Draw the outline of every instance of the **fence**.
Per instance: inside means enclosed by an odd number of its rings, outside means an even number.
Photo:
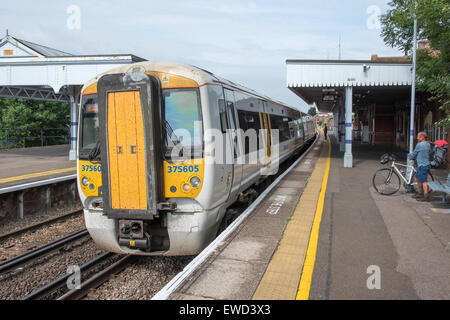
[[[437,127],[439,126],[435,125],[426,124],[424,130],[427,134],[428,136],[428,140],[433,142],[439,140],[446,140],[447,138],[447,133],[448,133],[446,129],[442,127]]]
[[[68,144],[70,141],[70,128],[0,128],[0,150],[5,149],[36,147],[40,147],[53,145]]]

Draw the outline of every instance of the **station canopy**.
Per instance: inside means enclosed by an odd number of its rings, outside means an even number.
[[[130,54],[98,55],[74,55],[66,52],[28,41],[15,38],[8,34],[0,40],[0,97],[10,97],[51,101],[70,101],[70,95],[78,95],[77,90],[70,92],[69,88],[75,88],[79,90],[84,83],[99,74],[119,66],[146,60]]]
[[[377,60],[287,60],[287,87],[306,102],[310,104],[316,104],[320,112],[331,113],[339,103],[339,98],[344,97],[344,87],[353,87],[353,105],[357,107],[374,103],[381,104],[388,104],[392,102],[409,98],[411,89],[411,71],[412,65],[410,61],[404,58],[381,59]]]

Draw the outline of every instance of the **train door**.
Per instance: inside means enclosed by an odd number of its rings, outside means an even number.
[[[231,158],[232,162],[233,171],[232,186],[230,197],[234,197],[235,193],[239,191],[241,185],[243,170],[243,164],[242,157],[246,157],[242,152],[240,137],[237,133],[238,126],[237,121],[237,117],[235,105],[235,101],[234,92],[228,89],[224,89],[225,102],[226,112],[228,120],[229,128],[229,138],[231,139],[232,143],[233,154],[232,157],[227,157],[227,160]]]
[[[159,119],[159,108],[158,81],[154,78],[140,73],[129,75],[107,75],[102,77],[98,83],[100,132],[99,139],[101,149],[104,210],[108,216],[117,218],[152,219],[157,213],[157,205],[162,196],[160,136]]]

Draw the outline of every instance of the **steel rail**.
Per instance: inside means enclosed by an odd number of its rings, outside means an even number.
[[[109,279],[111,275],[116,274],[122,271],[126,266],[131,261],[137,257],[129,255],[125,256],[118,261],[113,264],[100,272],[96,274],[82,284],[80,289],[73,289],[68,292],[57,299],[58,300],[79,300],[87,295],[90,289],[98,287],[104,283]]]
[[[68,279],[75,273],[73,272],[62,276],[45,285],[25,296],[20,300],[36,300],[40,299],[61,288],[66,284]],[[95,258],[84,264],[80,268],[80,272],[83,272],[93,267],[106,259],[115,255],[115,253],[107,252],[100,255]]]
[[[18,266],[31,260],[44,255],[50,252],[60,248],[67,244],[85,236],[88,235],[88,231],[86,229],[81,231],[77,232],[57,241],[51,243],[28,253],[24,254],[0,264],[0,274],[10,270]]]
[[[60,216],[48,219],[17,230],[4,234],[0,235],[0,241],[4,241],[3,240],[19,234],[34,230],[44,225],[50,224],[64,219],[80,213],[83,213],[83,210],[77,210]]]

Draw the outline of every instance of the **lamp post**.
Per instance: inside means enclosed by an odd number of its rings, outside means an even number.
[[[411,103],[410,126],[409,151],[410,154],[414,151],[415,121],[415,109],[416,87],[416,64],[417,56],[416,58],[417,42],[417,30],[418,26],[417,15],[415,11],[414,15],[414,23],[413,42],[412,55],[413,53],[412,62],[413,66],[412,71],[411,96]],[[408,193],[415,193],[414,188],[410,185],[408,185],[406,191]],[[408,160],[408,165],[414,165],[414,160]],[[410,169],[408,168],[407,176],[410,177]],[[417,9],[417,2],[415,2],[415,10]]]

